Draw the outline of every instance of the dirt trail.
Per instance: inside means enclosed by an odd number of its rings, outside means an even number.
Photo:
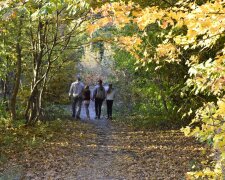
[[[190,170],[195,161],[199,159],[201,155],[201,146],[192,140],[184,137],[183,134],[177,131],[157,131],[153,132],[135,131],[126,127],[119,126],[103,117],[101,120],[94,120],[94,103],[92,102],[90,106],[91,120],[86,123],[93,125],[93,129],[85,133],[89,133],[94,134],[95,138],[88,142],[84,143],[84,145],[78,153],[79,157],[83,160],[76,168],[64,177],[66,179],[101,179],[103,180],[110,179],[184,179],[186,171]],[[81,119],[85,119],[84,109],[82,111]]]
[[[104,117],[99,120],[94,120],[94,103],[92,102],[90,107],[91,117],[90,121],[84,120],[85,116],[84,109],[82,109],[81,120],[75,122],[75,126],[70,129],[65,129],[63,133],[72,133],[69,139],[58,139],[58,142],[49,143],[40,148],[30,151],[29,149],[21,154],[21,159],[17,162],[23,171],[18,177],[13,179],[39,179],[88,180],[102,180],[145,179],[160,179],[164,180],[169,179],[185,179],[185,173],[190,170],[196,160],[201,160],[201,146],[191,139],[184,137],[179,131],[135,131],[125,126],[122,126],[107,120]]]

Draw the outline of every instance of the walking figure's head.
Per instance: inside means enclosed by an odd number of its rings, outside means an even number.
[[[99,85],[102,85],[102,80],[100,78],[98,81]]]
[[[85,87],[86,90],[89,90],[89,86],[87,84]]]
[[[111,82],[108,86],[107,94],[108,92],[108,94],[111,93],[112,89],[112,85]]]
[[[77,76],[77,80],[80,81],[81,81],[81,77],[79,76]]]

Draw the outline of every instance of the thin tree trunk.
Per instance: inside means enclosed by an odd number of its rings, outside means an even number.
[[[13,89],[12,95],[10,101],[10,107],[11,119],[14,120],[16,119],[16,99],[18,94],[20,83],[21,74],[22,70],[22,56],[21,51],[22,51],[21,47],[19,43],[17,43],[17,68],[16,77]]]
[[[7,99],[7,85],[6,80],[4,80],[6,81],[2,80],[2,89],[3,99],[4,103]]]
[[[26,124],[33,124],[37,120],[37,116],[39,109],[39,88],[40,84],[43,80],[43,78],[40,78],[39,80],[39,76],[40,62],[41,61],[37,60],[38,62],[36,67],[33,72],[34,76],[31,89],[31,93],[29,98],[27,107],[25,115],[26,120]]]
[[[33,78],[31,88],[31,93],[29,99],[28,98],[27,108],[25,112],[26,124],[32,124],[36,122],[38,118],[39,106],[39,86],[42,81],[43,81],[43,77],[40,77],[40,71],[42,63],[43,54],[44,44],[44,38],[45,38],[43,34],[43,22],[42,24],[40,17],[39,20],[37,36],[38,41],[35,44],[33,40],[34,39],[33,35],[31,32],[32,45],[34,50],[35,50],[33,55],[34,61],[33,74]]]
[[[18,31],[18,40],[16,45],[17,61],[16,72],[15,76],[15,80],[13,89],[11,98],[10,99],[10,109],[11,119],[14,120],[16,119],[16,101],[19,89],[20,83],[21,74],[22,70],[22,49],[20,44],[21,34],[22,21],[20,18],[19,22]]]
[[[2,79],[0,79],[1,86],[0,84],[1,90],[1,98],[3,96],[4,88],[4,83]]]
[[[9,87],[8,83],[9,84],[8,78],[8,74],[7,76],[6,74],[5,81],[3,81],[3,99],[6,111],[9,111],[9,106],[8,105],[9,103],[8,102],[9,90],[8,85]]]
[[[48,78],[49,73],[51,68],[51,64],[55,62],[58,58],[60,54],[53,58],[53,60],[52,61],[52,56],[54,48],[59,44],[60,50],[62,53],[66,48],[67,47],[73,32],[73,30],[66,35],[63,40],[63,46],[61,46],[61,44],[62,43],[58,37],[59,29],[59,23],[58,19],[60,14],[57,10],[57,14],[55,26],[55,31],[53,34],[53,41],[51,40],[48,41],[48,37],[50,37],[49,30],[48,25],[49,27],[49,22],[46,21],[39,18],[38,30],[35,35],[32,30],[31,28],[30,31],[32,45],[33,55],[33,78],[31,88],[31,92],[30,96],[28,100],[26,112],[25,111],[26,124],[34,124],[40,117],[42,109],[42,97],[45,90],[46,85]],[[48,62],[47,67],[46,66],[46,62],[47,64]],[[41,8],[41,3],[40,6]]]
[[[3,97],[3,101],[5,106],[5,110],[8,111],[9,111],[9,93],[10,95],[9,90],[9,76],[8,69],[7,69],[4,80],[2,80],[3,86],[2,85]],[[1,34],[3,35],[3,42],[4,46],[6,46],[6,42],[5,44],[6,40],[5,33]],[[6,67],[9,67],[9,57],[7,54],[6,59]]]
[[[165,98],[165,95],[163,93],[161,89],[161,97],[162,103],[167,113],[168,111],[169,113],[167,105]]]
[[[28,101],[28,105],[25,116],[26,116],[26,124],[29,124],[30,125],[35,123],[35,119],[37,115],[37,103],[38,91],[36,87],[31,93],[31,95]]]
[[[158,78],[157,82],[158,86],[160,89],[160,93],[163,106],[165,108],[166,112],[169,112],[167,105],[166,99],[164,93],[163,92],[164,88],[162,84],[162,82],[160,76],[158,76]]]

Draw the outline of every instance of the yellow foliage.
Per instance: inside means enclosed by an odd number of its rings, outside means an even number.
[[[217,102],[218,107],[217,114],[218,114],[225,117],[225,99],[222,99]]]
[[[121,47],[122,47],[129,51],[133,51],[135,48],[136,50],[139,49],[140,44],[141,46],[142,41],[139,37],[135,36],[122,36],[115,39],[115,41],[119,43]]]
[[[184,136],[189,136],[189,135],[191,131],[191,130],[189,126],[185,128],[183,128],[181,129],[184,134],[186,135]]]
[[[172,62],[179,61],[179,59],[177,59],[179,52],[178,54],[178,50],[174,44],[168,43],[166,44],[162,44],[158,45],[157,50],[156,48],[157,55],[159,58],[168,57],[170,58],[166,60],[169,62]]]
[[[99,25],[95,24],[91,24],[87,25],[87,31],[90,35],[91,34],[99,28]]]
[[[185,7],[174,7],[166,9],[161,9],[157,7],[148,7],[141,9],[140,7],[134,8],[134,4],[131,3],[127,5],[122,2],[113,3],[105,5],[101,11],[113,12],[113,24],[119,27],[123,27],[130,22],[134,22],[142,32],[145,30],[148,25],[157,23],[163,29],[171,29],[170,33],[166,34],[162,33],[160,37],[167,38],[163,43],[158,45],[156,49],[155,61],[158,65],[162,60],[170,62],[179,62],[180,49],[182,50],[199,48],[197,49],[204,50],[213,47],[221,36],[224,36],[225,26],[225,4],[224,0],[218,0],[214,1],[209,1],[201,5],[188,1]],[[225,88],[225,44],[222,50],[215,56],[217,58],[205,60],[204,63],[198,63],[202,60],[198,54],[193,55],[186,63],[189,67],[190,78],[187,81],[188,86],[195,88],[195,93],[204,92],[215,95],[218,99],[217,104],[213,103],[207,103],[196,112],[196,116],[191,123],[201,122],[201,126],[193,129],[189,127],[183,129],[184,134],[190,136],[195,136],[203,141],[212,141],[214,149],[222,154],[220,158],[216,161],[216,165],[214,169],[207,168],[201,171],[188,173],[188,177],[191,179],[205,178],[214,179],[220,179],[222,174],[221,169],[223,165],[225,146],[225,97],[223,96]],[[136,36],[130,37],[120,37],[116,39],[119,44],[138,58],[138,57],[134,50],[139,50],[141,43],[141,39]],[[185,26],[188,31],[174,35],[172,30]],[[101,26],[108,23],[99,21],[100,22],[95,23]],[[146,50],[143,54],[147,59],[148,55]],[[144,65],[145,65],[145,60],[138,60]],[[109,15],[111,13],[104,13],[105,15]],[[183,6],[182,1],[179,5]],[[142,37],[145,37],[144,31]]]

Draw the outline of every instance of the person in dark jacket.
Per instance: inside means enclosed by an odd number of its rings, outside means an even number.
[[[102,80],[99,80],[98,83],[97,87],[96,85],[95,88],[93,92],[93,100],[95,100],[95,111],[96,115],[95,119],[100,119],[101,115],[101,110],[104,99],[105,101],[106,95],[105,89],[103,85]]]
[[[91,93],[88,85],[86,85],[83,91],[83,103],[85,107],[87,118],[89,121],[90,119],[89,109],[90,99]]]

